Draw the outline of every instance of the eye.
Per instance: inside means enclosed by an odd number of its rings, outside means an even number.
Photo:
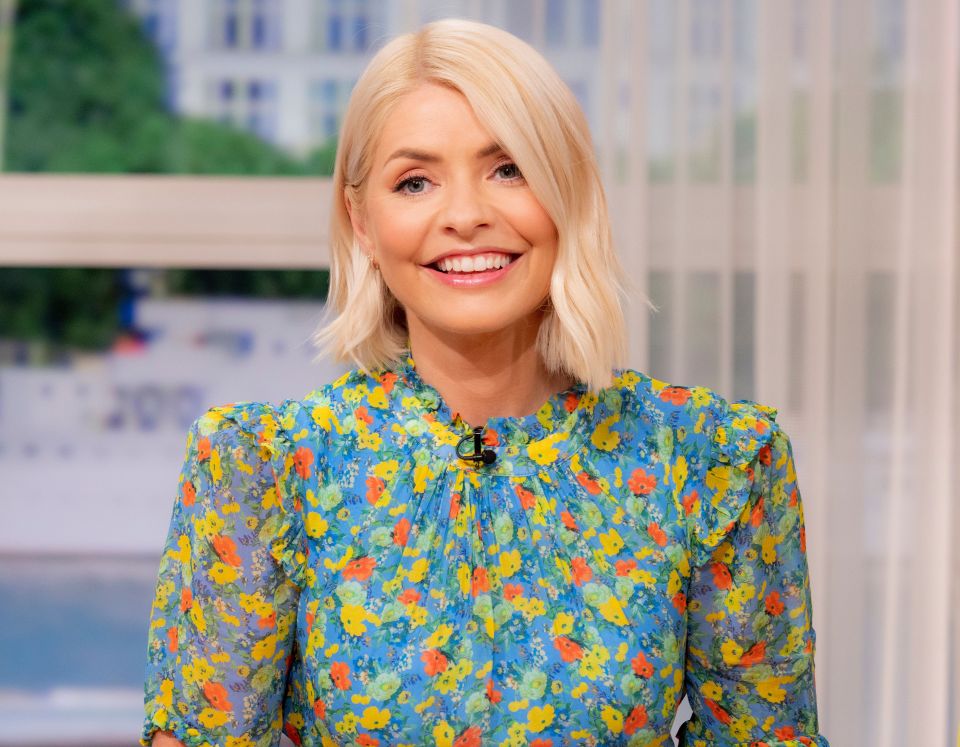
[[[509,173],[506,174],[506,179],[511,180],[522,178],[522,175],[517,165],[513,162],[507,161],[497,166],[496,172],[501,173],[505,170]]]
[[[424,187],[428,180],[423,176],[410,176],[398,182],[394,187],[392,191],[410,195],[423,193]],[[408,185],[412,189],[407,189]]]

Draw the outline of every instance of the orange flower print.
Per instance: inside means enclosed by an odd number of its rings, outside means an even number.
[[[493,678],[488,678],[486,689],[486,694],[489,701],[494,704],[499,703],[502,699],[502,692],[494,688]]]
[[[172,626],[167,629],[168,645],[168,649],[170,653],[176,653],[178,649],[178,629],[176,626]]]
[[[235,542],[229,537],[221,535],[215,535],[212,539],[212,544],[216,553],[224,563],[231,566],[238,567],[242,564],[242,560],[236,551],[237,549]]]
[[[686,403],[691,396],[691,392],[686,388],[674,386],[668,386],[663,389],[659,395],[661,399],[674,405],[682,405]]]
[[[767,595],[765,602],[765,608],[768,614],[772,616],[778,616],[784,612],[785,606],[781,600],[779,591],[774,590]]]
[[[418,602],[421,598],[421,594],[415,589],[405,589],[404,592],[397,597],[398,601],[404,604],[409,604]]]
[[[301,747],[302,741],[298,731],[291,722],[287,722],[282,729],[284,733],[296,747]]]
[[[307,447],[302,446],[297,449],[294,454],[294,464],[296,472],[301,478],[306,479],[309,477],[314,458],[313,452]]]
[[[490,585],[486,569],[482,567],[476,567],[473,572],[472,587],[472,595],[476,597],[479,593],[490,591]]]
[[[326,718],[326,704],[321,698],[317,698],[313,704],[313,710],[314,714],[317,718],[322,720]]]
[[[485,430],[482,438],[482,442],[485,446],[492,447],[500,446],[501,444],[499,434],[494,429],[490,428]]]
[[[455,519],[459,513],[460,509],[461,495],[460,493],[455,492],[451,495],[449,515],[450,519]]]
[[[427,675],[431,677],[446,671],[448,664],[448,659],[442,652],[437,649],[427,649],[421,655],[421,659],[425,664],[424,670]]]
[[[659,547],[664,547],[667,543],[667,535],[656,522],[651,522],[646,529]]]
[[[561,512],[560,517],[563,523],[568,530],[575,531],[580,531],[575,519],[570,513],[571,512],[565,510]]]
[[[568,663],[580,660],[584,654],[582,646],[574,641],[564,636],[559,636],[554,639],[554,646],[559,652],[563,660]]]
[[[227,690],[222,684],[209,680],[203,685],[203,692],[204,696],[213,708],[223,711],[232,710],[232,705],[229,699]]]
[[[637,562],[632,559],[623,559],[615,561],[616,576],[628,576],[633,570],[637,568]]]
[[[653,665],[647,660],[645,653],[641,650],[637,654],[631,661],[631,665],[634,672],[637,676],[649,679],[653,675],[654,671]]]
[[[350,678],[350,670],[348,665],[344,662],[333,662],[330,667],[330,677],[337,689],[344,690],[348,690],[352,685]]]
[[[481,747],[482,729],[478,726],[471,726],[466,729],[458,738],[454,740],[453,747]]]
[[[404,517],[394,525],[393,536],[393,540],[394,544],[401,547],[405,547],[408,543],[411,525],[411,524],[408,518]]]
[[[695,511],[697,503],[699,499],[698,490],[693,490],[682,498],[682,504],[684,509],[685,515],[689,516]]]
[[[533,493],[519,485],[515,485],[515,491],[520,501],[522,507],[527,510],[532,509],[536,502],[536,499]]]
[[[572,568],[572,574],[575,586],[579,586],[591,580],[593,576],[593,572],[583,557],[574,557],[571,562]]]
[[[389,394],[392,392],[394,385],[399,378],[397,374],[391,371],[384,373],[379,379],[381,385],[386,393]]]
[[[770,466],[772,462],[772,451],[769,444],[766,444],[759,449],[757,456],[760,462],[766,466]]]
[[[731,716],[721,707],[714,701],[709,699],[705,699],[705,703],[717,720],[726,725],[730,723],[732,720]]]
[[[757,664],[764,660],[766,654],[765,650],[766,646],[766,641],[760,641],[754,645],[746,652],[742,656],[738,665],[745,667]]]
[[[576,476],[578,483],[589,493],[593,495],[599,494],[601,492],[601,488],[598,482],[590,476],[587,472],[581,471]]]
[[[385,482],[381,479],[375,476],[368,476],[366,479],[367,490],[365,496],[368,502],[372,505],[378,501],[385,489]]]
[[[774,728],[774,734],[778,740],[784,741],[795,740],[797,737],[793,726],[783,726],[785,727]]]
[[[628,486],[633,493],[639,495],[645,495],[651,493],[656,486],[657,478],[653,475],[651,475],[641,468],[637,468],[632,472],[628,482]]]
[[[194,505],[196,497],[196,491],[192,481],[184,481],[182,489],[182,501],[184,506],[189,507]]]
[[[553,743],[551,739],[541,738],[537,738],[529,743],[529,747],[553,747]]]
[[[728,590],[732,588],[732,578],[729,569],[724,563],[718,562],[714,562],[709,565],[710,570],[713,575],[713,582],[717,589]]]
[[[211,442],[208,436],[199,439],[197,446],[197,459],[201,462],[210,458],[211,454]]]
[[[375,558],[369,556],[365,556],[349,561],[340,573],[345,580],[367,581],[377,565]]]
[[[268,629],[272,628],[276,626],[276,611],[273,611],[271,614],[265,617],[259,617],[257,621],[257,627],[261,629]]]
[[[189,610],[193,602],[193,597],[191,589],[189,587],[185,587],[181,590],[180,603],[180,611],[185,612]]]
[[[369,425],[373,423],[374,419],[369,413],[366,406],[361,405],[355,409],[354,413],[357,419]]]
[[[685,613],[687,601],[686,596],[683,592],[679,592],[672,597],[672,602],[674,606],[681,615]]]
[[[753,527],[759,527],[763,519],[764,513],[764,499],[761,495],[751,512],[750,525]]]
[[[377,747],[381,742],[377,739],[367,734],[361,734],[356,737],[356,742],[364,747]]]
[[[524,592],[522,584],[504,584],[503,591],[503,596],[507,601],[511,601],[518,596],[522,596]]]
[[[631,735],[648,724],[648,715],[646,709],[642,704],[638,704],[631,711],[624,723],[624,734]]]

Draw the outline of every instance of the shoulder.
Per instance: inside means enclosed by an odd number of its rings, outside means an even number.
[[[693,448],[716,461],[740,465],[750,462],[763,445],[782,433],[776,419],[778,410],[774,407],[747,399],[731,401],[709,387],[671,383],[632,369],[617,369],[614,385],[631,400],[633,407],[641,417],[672,428],[678,444],[685,444],[687,452]]]

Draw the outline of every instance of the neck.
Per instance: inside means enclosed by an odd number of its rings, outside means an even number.
[[[409,331],[410,349],[418,373],[422,380],[435,388],[451,410],[472,427],[485,424],[490,417],[520,417],[534,413],[552,395],[572,385],[572,377],[548,373],[536,349],[536,337],[539,325],[530,324],[511,331],[470,335],[436,333],[414,324]]]

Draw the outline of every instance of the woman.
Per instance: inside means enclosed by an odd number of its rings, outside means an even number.
[[[334,177],[331,308],[339,315],[317,335],[330,354],[358,365],[336,381],[278,407],[254,401],[214,408],[194,423],[160,572],[150,631],[143,744],[274,745],[281,729],[303,745],[668,745],[677,705],[686,693],[694,715],[680,730],[681,745],[828,745],[818,731],[814,681],[814,642],[802,512],[789,439],[776,423],[774,409],[748,401],[729,403],[706,388],[673,386],[617,365],[625,351],[619,270],[586,121],[569,90],[536,51],[500,29],[448,19],[392,41],[377,54],[355,88],[344,122]]]

